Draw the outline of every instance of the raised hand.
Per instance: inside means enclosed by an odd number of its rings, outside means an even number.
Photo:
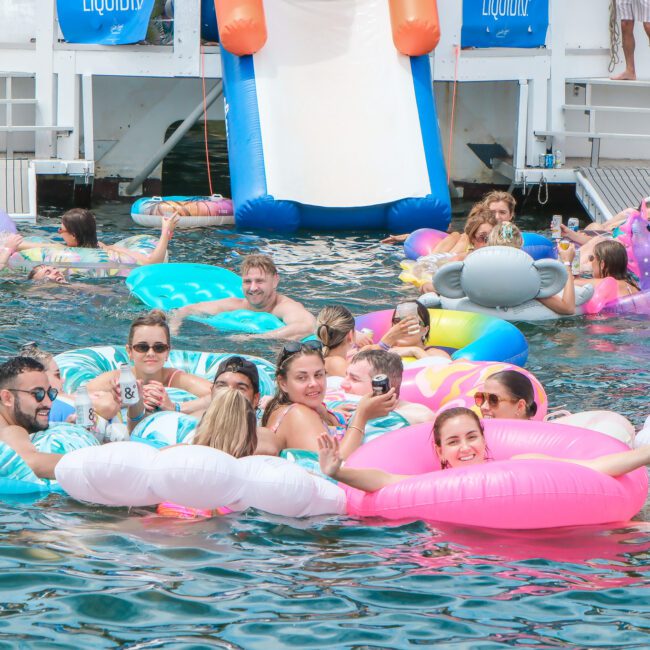
[[[317,441],[318,445],[319,461],[321,471],[328,476],[335,477],[342,464],[342,460],[339,453],[339,444],[338,439],[327,434],[321,434]]]

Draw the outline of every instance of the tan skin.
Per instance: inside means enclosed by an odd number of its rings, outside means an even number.
[[[580,278],[576,279],[576,285],[594,284],[597,288],[608,276],[604,276],[604,263],[592,254],[593,258],[589,263],[591,267],[592,278]],[[628,295],[640,292],[638,291],[640,290],[624,280],[616,280],[617,284],[619,298]]]
[[[334,416],[328,412],[323,404],[326,386],[326,374],[323,360],[316,354],[297,354],[288,367],[286,378],[277,377],[278,384],[295,406],[289,410],[289,405],[280,405],[271,415],[267,425],[272,430],[279,420],[280,424],[275,432],[280,449],[294,448],[317,451],[317,438],[329,426],[337,426],[338,422]],[[362,443],[364,430],[368,420],[385,415],[393,408],[396,402],[395,392],[392,388],[388,393],[374,397],[368,395],[362,399],[353,418],[349,424],[341,445],[341,453],[346,457]]]
[[[130,257],[139,265],[144,265],[160,263],[164,262],[167,252],[168,245],[173,235],[176,226],[181,218],[177,213],[169,217],[163,217],[161,223],[161,232],[160,237],[154,250],[148,254],[141,253],[115,245],[108,245],[98,242],[98,247],[103,250],[116,253]],[[63,246],[77,248],[79,244],[75,235],[68,231],[63,223],[62,223],[58,231],[64,241]],[[33,248],[54,247],[60,247],[59,244],[49,242],[45,243],[41,242],[26,242],[22,241],[17,250],[24,250]]]
[[[488,378],[485,382],[483,388],[483,392],[495,395],[499,398],[499,402],[497,406],[491,406],[487,400],[480,406],[481,412],[483,418],[496,418],[500,419],[504,418],[515,419],[529,419],[526,413],[526,401],[523,399],[516,399],[512,397],[501,383],[494,379]]]
[[[62,456],[58,454],[39,452],[31,442],[28,431],[23,427],[17,424],[13,414],[17,404],[21,411],[35,418],[42,428],[46,428],[49,418],[49,413],[52,403],[46,393],[43,401],[39,402],[28,392],[16,392],[3,387],[0,391],[0,441],[8,445],[19,455],[38,477],[50,479],[54,478],[54,468]],[[45,372],[35,371],[27,371],[12,379],[10,387],[22,391],[30,391],[42,388],[47,390],[51,385]]]
[[[512,221],[514,217],[514,213],[510,211],[508,204],[504,201],[495,201],[490,203],[489,203],[487,207],[494,216],[498,224],[499,223],[508,222]]]
[[[461,415],[444,422],[440,434],[440,445],[434,445],[434,450],[441,462],[445,461],[451,469],[480,464],[486,461],[486,446],[484,436],[473,417]],[[323,435],[318,438],[320,467],[323,473],[351,486],[370,493],[390,485],[412,477],[408,475],[399,475],[376,469],[365,469],[341,467],[342,459],[337,440]],[[523,454],[512,457],[512,460],[542,459],[581,465],[604,474],[616,477],[650,463],[650,445],[637,449],[611,454],[588,460],[566,459],[537,454]]]
[[[285,323],[285,326],[271,332],[253,335],[258,338],[273,338],[298,339],[312,333],[315,327],[315,319],[300,303],[278,293],[279,276],[265,273],[263,269],[252,267],[242,277],[242,286],[245,298],[228,298],[212,301],[207,301],[186,306],[175,311],[170,322],[172,333],[177,333],[184,319],[190,315],[213,315],[242,309],[273,314]]]
[[[133,368],[136,379],[142,383],[141,395],[145,409],[151,411],[156,409],[167,410],[175,410],[175,406],[172,402],[166,390],[170,379],[173,375],[171,387],[182,389],[199,397],[210,394],[211,384],[208,380],[182,371],[174,374],[175,369],[164,367],[170,352],[156,353],[151,346],[147,352],[139,352],[133,347],[143,343],[150,345],[159,344],[169,345],[164,328],[158,325],[143,325],[135,329],[131,343],[127,345],[127,354],[133,362]],[[88,391],[101,391],[118,396],[114,389],[119,385],[120,369],[103,373],[88,383]],[[129,414],[137,416],[141,410],[131,414],[132,406]]]

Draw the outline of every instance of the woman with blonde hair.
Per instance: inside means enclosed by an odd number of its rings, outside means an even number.
[[[487,239],[487,246],[508,246],[516,248],[522,248],[524,243],[522,234],[519,228],[510,222],[502,222],[495,225],[490,232]]]
[[[221,388],[215,392],[212,400],[198,426],[193,439],[193,444],[207,446],[220,450],[237,458],[253,455],[258,447],[258,439],[255,412],[251,404],[241,392],[230,388]]]
[[[340,305],[331,305],[323,308],[318,315],[316,321],[316,335],[323,345],[322,351],[325,362],[325,368],[328,376],[345,376],[349,355],[355,351],[355,321],[350,310]]]

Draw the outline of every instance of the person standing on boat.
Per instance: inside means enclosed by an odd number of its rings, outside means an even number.
[[[299,339],[313,333],[315,328],[315,317],[308,312],[302,304],[277,292],[277,288],[280,280],[277,269],[272,259],[266,255],[256,254],[245,256],[241,267],[243,298],[233,297],[187,305],[175,311],[170,319],[171,333],[177,333],[183,320],[190,315],[212,315],[239,310],[270,313],[284,322],[285,326],[267,333],[254,335],[261,338]]]
[[[626,67],[622,73],[612,77],[613,80],[636,80],[635,61],[634,57],[635,51],[634,22],[638,21],[642,22],[646,34],[650,39],[650,0],[616,0],[616,6],[617,16],[621,23],[621,28],[622,44]]]

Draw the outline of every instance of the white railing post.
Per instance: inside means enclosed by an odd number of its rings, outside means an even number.
[[[175,0],[174,9],[174,67],[175,75],[182,76],[200,76],[200,16],[201,12],[200,0]]]
[[[79,77],[75,72],[75,57],[74,52],[65,52],[65,59],[59,57],[59,71],[57,77],[57,111],[58,125],[72,125],[74,130],[70,133],[58,135],[57,144],[57,156],[62,159],[69,160],[76,160],[79,156],[79,140],[80,122],[79,99]]]
[[[36,22],[35,97],[37,101],[35,109],[35,124],[42,126],[56,124],[54,110],[54,95],[53,48],[56,36],[55,18],[56,4],[55,0],[39,0],[39,18]],[[56,156],[53,143],[54,134],[50,131],[43,131],[35,133],[35,158],[51,158]]]
[[[566,45],[564,27],[565,15],[564,11],[566,0],[550,0],[550,46],[551,52],[548,109],[548,130],[555,133],[565,131],[565,120],[563,106],[566,100],[566,66],[567,62],[566,55]],[[555,148],[560,148],[565,151],[565,138],[555,136],[554,141]]]

